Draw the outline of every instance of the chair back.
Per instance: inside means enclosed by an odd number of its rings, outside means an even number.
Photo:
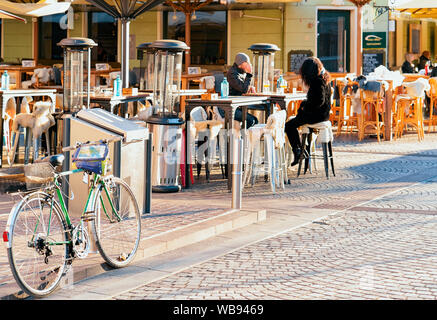
[[[206,121],[208,117],[207,118],[207,114],[203,107],[196,107],[192,109],[190,113],[190,119],[197,122],[200,121]]]
[[[271,134],[275,142],[275,148],[279,148],[285,144],[285,125],[287,114],[286,110],[281,110],[272,114],[268,117],[265,129],[271,132]]]
[[[368,90],[358,89],[360,90],[361,104],[361,113],[364,119],[368,121],[376,121],[378,112],[382,112],[382,95],[381,91],[377,92],[372,91]]]
[[[432,98],[433,97],[437,98],[437,77],[434,77],[429,79],[430,89],[429,94]]]

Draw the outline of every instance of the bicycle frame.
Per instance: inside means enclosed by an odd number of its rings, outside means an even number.
[[[101,195],[102,189],[107,196],[111,211],[116,220],[120,221],[121,219],[110,196],[106,183],[106,181],[112,177],[112,175],[104,177],[94,173],[88,196],[88,198],[81,216],[81,218],[88,212],[94,212],[94,205],[96,197],[100,196],[100,204],[106,217],[111,221],[113,221],[108,212]],[[66,207],[60,184],[58,180],[60,177],[67,176],[85,171],[81,169],[75,169],[65,172],[57,173],[54,178],[52,187],[54,187],[58,200],[59,207],[62,212],[66,225],[66,229],[72,231],[72,225],[68,210]],[[16,215],[16,211],[20,208],[22,203],[25,202],[27,197],[24,197],[23,200],[16,204],[13,209],[11,214],[9,216],[5,231],[9,237],[6,245],[9,249],[11,245],[9,236],[10,232],[10,225],[12,224],[12,220]],[[52,195],[47,230],[47,239],[50,234],[50,225],[52,212],[56,201],[54,195]],[[48,242],[49,245],[56,245],[71,244],[72,240],[67,241],[55,242]],[[35,233],[39,223],[37,221],[34,232]],[[32,195],[34,193],[31,193],[26,196]],[[45,190],[43,189],[38,192]]]

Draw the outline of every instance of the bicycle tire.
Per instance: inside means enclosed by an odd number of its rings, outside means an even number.
[[[39,191],[28,195],[21,200],[12,210],[8,222],[7,229],[9,233],[9,237],[7,247],[8,258],[12,273],[16,281],[22,290],[29,295],[39,298],[47,296],[56,290],[64,273],[68,261],[69,251],[67,243],[69,239],[68,231],[66,229],[66,223],[59,205],[53,198],[52,210],[50,210],[52,197],[45,192]],[[59,242],[60,244],[45,246],[46,241],[55,242]],[[50,220],[50,225],[49,234],[47,234],[48,224]],[[47,247],[50,251],[50,255],[47,256]]]
[[[110,210],[110,206],[106,192],[101,190],[100,195],[95,199],[94,208],[96,211],[96,216],[93,222],[93,230],[99,252],[105,261],[113,268],[119,268],[127,266],[134,258],[139,245],[141,233],[141,219],[138,204],[134,195],[128,184],[119,178],[112,177],[108,185],[108,191],[110,194],[112,202],[116,208],[121,219],[119,222],[114,216],[114,212]],[[102,210],[101,202],[106,210]]]

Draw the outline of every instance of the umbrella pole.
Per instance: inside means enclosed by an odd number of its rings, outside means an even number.
[[[122,87],[124,88],[128,88],[129,86],[129,34],[130,20],[126,19],[122,19],[121,42],[121,73]]]

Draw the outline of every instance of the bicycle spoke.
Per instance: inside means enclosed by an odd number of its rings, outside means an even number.
[[[11,245],[8,255],[13,274],[18,283],[26,293],[37,296],[44,296],[50,293],[57,287],[62,275],[62,271],[65,267],[67,258],[66,235],[62,218],[61,212],[51,203],[47,199],[37,194],[24,199],[22,204],[18,207],[12,228]]]

